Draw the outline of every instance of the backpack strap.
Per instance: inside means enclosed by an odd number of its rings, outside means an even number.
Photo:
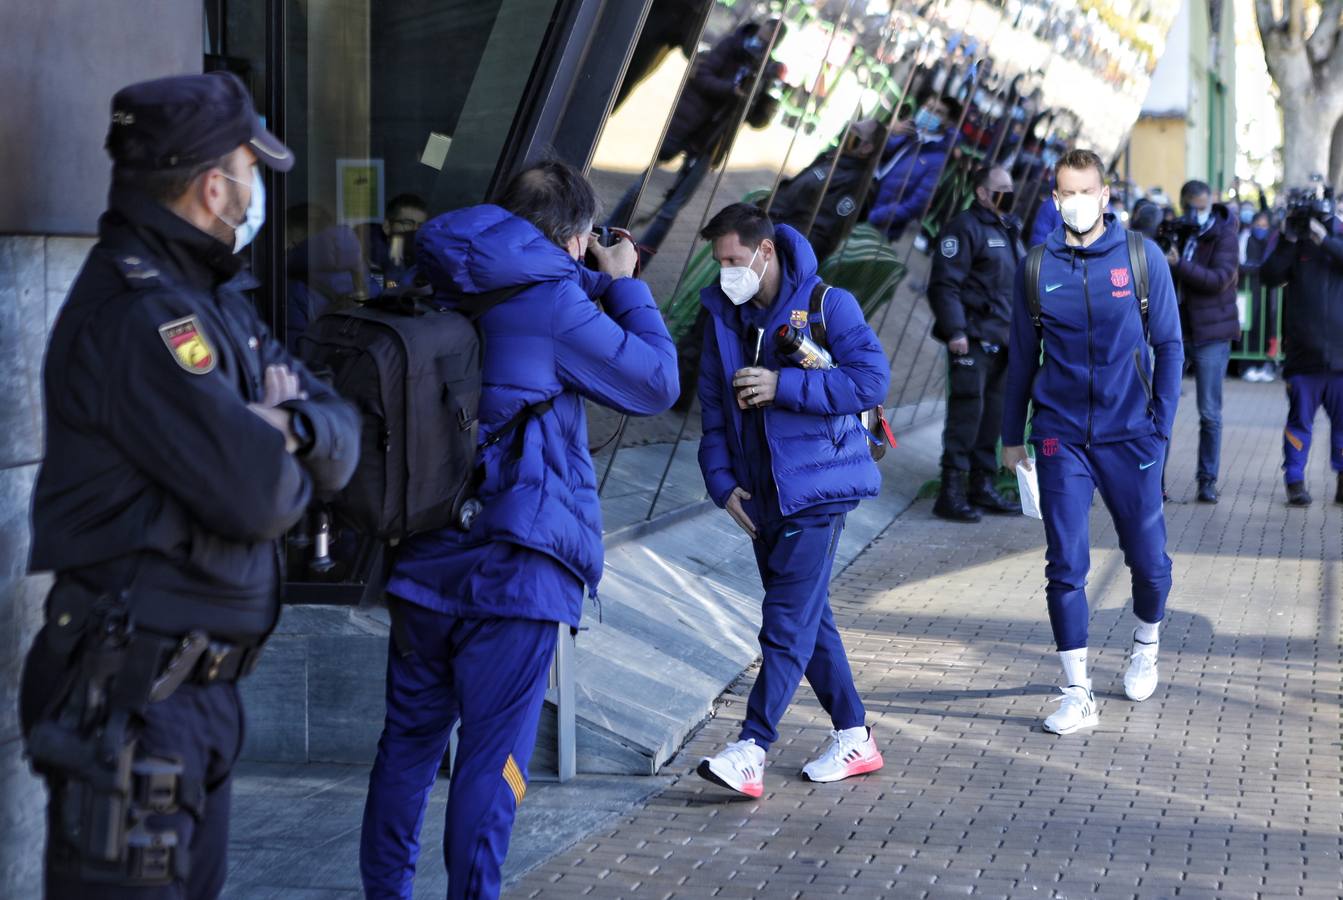
[[[1138,300],[1145,342],[1150,343],[1149,314],[1149,276],[1145,240],[1141,233],[1129,231],[1127,237],[1130,266],[1134,274],[1135,294]]]
[[[809,303],[809,315],[810,329],[812,340],[822,348],[828,350],[827,335],[824,311],[824,299],[831,287],[822,281],[818,281],[812,290]]]
[[[1025,294],[1033,325],[1039,338],[1043,340],[1043,331],[1041,315],[1042,310],[1040,290],[1040,276],[1045,246],[1041,244],[1031,248],[1026,257],[1025,280]]]

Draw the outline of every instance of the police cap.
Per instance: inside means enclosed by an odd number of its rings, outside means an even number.
[[[290,170],[295,162],[293,152],[263,126],[243,81],[231,73],[217,71],[198,75],[176,76],[136,83],[120,90],[112,99],[110,127],[105,145],[116,166],[151,170],[192,166],[221,158],[245,143],[256,155],[260,162],[282,173]]]

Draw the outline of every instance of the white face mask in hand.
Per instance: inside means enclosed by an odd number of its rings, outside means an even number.
[[[720,286],[727,298],[736,306],[743,305],[754,297],[760,291],[762,275],[768,268],[768,259],[762,272],[758,275],[751,266],[759,252],[758,247],[747,266],[727,267],[720,271]]]
[[[1066,227],[1071,231],[1078,235],[1087,234],[1094,227],[1101,214],[1101,203],[1099,197],[1087,194],[1075,194],[1063,200],[1059,207],[1061,216]]]

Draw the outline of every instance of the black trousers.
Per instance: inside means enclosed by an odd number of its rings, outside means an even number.
[[[189,871],[187,878],[162,887],[138,887],[86,882],[63,873],[52,862],[51,828],[48,833],[45,897],[49,900],[212,900],[220,895],[226,879],[232,769],[241,750],[244,737],[243,711],[236,684],[217,683],[209,685],[184,684],[165,700],[149,705],[139,735],[136,756],[181,757],[185,776],[203,784],[205,792],[201,811],[149,816],[147,824],[152,831],[175,831],[179,847],[186,849]],[[26,663],[21,690],[21,706],[26,730],[46,703],[48,693],[61,679],[61,666],[45,650],[40,635]]]
[[[1007,350],[1003,348],[994,353],[986,352],[979,341],[970,339],[968,353],[960,356],[948,352],[948,378],[949,392],[943,442],[942,467],[963,471],[997,471],[997,444],[1000,434],[1007,366]]]

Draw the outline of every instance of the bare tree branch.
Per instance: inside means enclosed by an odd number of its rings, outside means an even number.
[[[1263,40],[1266,41],[1282,24],[1275,14],[1270,0],[1255,0],[1255,8],[1257,23]]]
[[[1325,0],[1322,5],[1319,21],[1313,33],[1307,41],[1307,49],[1312,62],[1318,65],[1325,63],[1336,51],[1341,16],[1343,16],[1343,0]]]

